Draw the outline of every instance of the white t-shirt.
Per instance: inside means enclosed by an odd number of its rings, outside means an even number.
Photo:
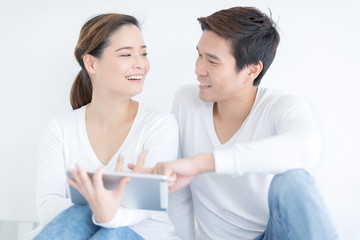
[[[268,209],[268,190],[274,174],[280,173],[291,169],[311,167],[316,163],[320,153],[321,138],[308,105],[301,96],[283,91],[274,91],[264,88],[258,88],[256,98],[250,113],[240,128],[228,142],[221,144],[216,134],[213,121],[213,103],[203,102],[199,97],[198,87],[194,85],[186,85],[179,90],[175,98],[173,112],[179,123],[181,153],[183,157],[191,157],[197,154],[214,152],[216,173],[208,173],[197,176],[188,187],[176,194],[177,203],[172,206],[171,216],[182,239],[193,239],[194,229],[183,219],[193,220],[192,207],[196,218],[201,239],[253,239],[265,230],[269,216]],[[184,224],[179,220],[180,215]],[[185,233],[183,229],[189,229]]]
[[[78,163],[87,171],[94,171],[103,165],[98,159],[90,144],[86,131],[85,118],[86,106],[59,117],[51,120],[45,128],[41,137],[39,151],[38,176],[38,210],[41,226],[45,225],[61,212],[72,205],[67,181],[66,172],[69,168],[74,168],[74,164]],[[174,117],[170,114],[161,114],[147,107],[140,103],[137,114],[128,135],[116,153],[105,167],[105,171],[112,172],[115,167],[118,155],[123,154],[125,159],[124,168],[129,163],[136,164],[138,158],[143,150],[149,150],[143,167],[153,167],[158,161],[167,161],[176,159],[178,152],[178,126]],[[170,220],[167,212],[128,209],[120,207],[116,215],[109,223],[97,224],[104,227],[112,227],[127,226],[146,239],[178,239],[175,235],[175,229]]]

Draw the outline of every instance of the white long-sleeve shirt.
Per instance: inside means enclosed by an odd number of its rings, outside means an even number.
[[[191,157],[197,154],[214,152],[216,173],[208,173],[197,176],[191,183],[189,187],[173,196],[179,204],[172,206],[171,214],[177,229],[189,229],[189,225],[185,225],[179,221],[178,216],[185,212],[187,219],[186,224],[193,219],[192,207],[196,217],[200,234],[202,239],[253,239],[265,230],[269,215],[268,210],[268,191],[273,175],[290,169],[311,167],[315,164],[320,154],[321,138],[312,116],[309,106],[301,96],[283,91],[274,91],[264,88],[259,88],[251,111],[239,130],[225,144],[221,144],[216,134],[213,122],[213,103],[205,103],[199,97],[198,87],[194,85],[186,85],[179,90],[175,98],[173,112],[179,123],[180,135],[180,142],[182,157]],[[194,229],[190,229],[187,233],[180,231],[182,239],[193,239]]]
[[[78,163],[87,171],[94,171],[103,165],[98,159],[90,144],[86,131],[85,118],[86,106],[72,112],[51,120],[44,130],[40,141],[38,171],[38,210],[41,226],[45,225],[61,212],[72,205],[67,182],[66,171],[71,168],[75,168],[74,164]],[[178,150],[178,126],[174,117],[169,114],[161,114],[139,103],[138,111],[128,135],[116,153],[105,167],[105,171],[110,172],[114,170],[116,164],[117,158],[120,153],[124,155],[125,160],[124,167],[129,163],[136,164],[137,159],[143,150],[149,150],[145,162],[144,167],[153,167],[157,162],[173,160],[177,158]],[[175,230],[173,225],[169,219],[167,212],[128,209],[119,207],[118,211],[115,216],[110,222],[98,225],[105,227],[112,227],[127,226],[139,234],[146,239],[178,239],[175,235]]]

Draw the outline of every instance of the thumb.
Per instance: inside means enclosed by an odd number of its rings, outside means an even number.
[[[117,187],[115,188],[114,193],[116,198],[118,199],[122,199],[122,196],[128,183],[129,181],[130,183],[130,179],[129,177],[125,177],[121,179]]]

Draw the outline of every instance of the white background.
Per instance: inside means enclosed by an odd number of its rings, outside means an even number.
[[[360,59],[360,1],[305,0],[301,1],[258,0],[252,1],[213,1],[205,0],[191,1],[119,0],[97,1],[93,0],[33,1],[0,0],[0,180],[0,202],[10,202],[14,199],[27,199],[31,200],[35,199],[36,155],[38,136],[44,124],[52,117],[71,110],[69,94],[72,83],[80,68],[75,60],[73,53],[80,29],[87,20],[96,14],[114,12],[130,14],[138,18],[142,24],[143,33],[148,49],[151,69],[146,81],[144,92],[136,98],[162,111],[170,111],[174,93],[179,86],[189,83],[196,83],[194,68],[197,53],[195,49],[201,33],[196,17],[206,16],[218,10],[235,6],[255,6],[267,13],[271,10],[274,20],[278,22],[281,39],[277,56],[261,85],[279,89],[289,89],[303,94],[308,100],[323,136],[323,149],[319,165],[313,172],[336,223],[342,239],[353,239],[360,234],[360,177],[359,173],[360,123],[360,79],[359,75]],[[16,201],[2,208],[17,209]],[[34,211],[35,206],[31,206],[28,211]]]

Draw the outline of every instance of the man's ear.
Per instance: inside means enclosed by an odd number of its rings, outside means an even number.
[[[252,83],[254,81],[261,72],[263,68],[263,64],[262,61],[260,61],[256,64],[252,64],[248,66],[248,75],[250,78]]]
[[[89,74],[91,73],[95,73],[95,59],[96,61],[95,57],[89,54],[85,54],[83,57],[83,59],[84,65],[86,69]]]

